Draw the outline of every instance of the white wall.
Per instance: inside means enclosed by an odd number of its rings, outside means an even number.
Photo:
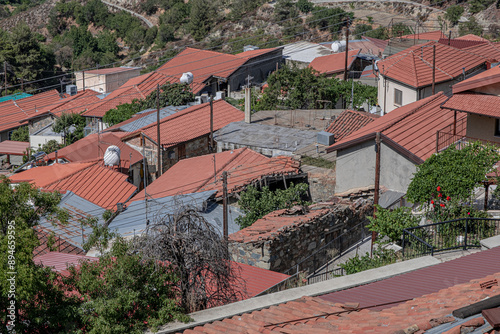
[[[371,140],[346,149],[337,151],[336,174],[336,184],[335,193],[342,193],[359,188],[363,188],[374,187],[375,181],[375,163],[376,159],[375,148],[375,140]],[[380,156],[380,186],[393,190],[402,192],[406,192],[407,188],[416,169],[415,165],[405,157],[393,150],[390,146],[386,145],[382,142]]]
[[[63,139],[61,135],[30,135],[30,147],[36,150],[40,147],[47,143],[48,141],[52,140],[56,140],[59,144],[63,144]]]
[[[378,84],[378,102],[385,114],[401,106],[417,101],[417,90],[408,86],[399,83],[388,78],[384,80],[384,77],[380,74]],[[402,104],[400,105],[395,104],[395,97],[394,90],[397,89],[402,91]]]

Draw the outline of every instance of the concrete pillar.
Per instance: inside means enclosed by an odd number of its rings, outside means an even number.
[[[245,90],[245,122],[247,123],[251,123],[251,89],[250,87],[246,87]]]

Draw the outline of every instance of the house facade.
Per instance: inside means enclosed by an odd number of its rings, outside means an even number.
[[[107,68],[85,71],[75,72],[76,83],[78,92],[79,91],[90,89],[99,93],[104,94],[109,93],[120,87],[130,79],[140,75],[141,68],[137,67],[117,67],[115,68]]]

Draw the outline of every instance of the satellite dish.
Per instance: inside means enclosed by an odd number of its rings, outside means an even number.
[[[120,161],[120,151],[119,147],[112,145],[107,148],[105,153],[104,156],[104,165],[107,166],[112,166],[119,165]]]
[[[192,73],[190,72],[186,72],[184,73],[183,73],[180,79],[180,82],[184,84],[191,84],[193,82],[193,78],[194,78]]]

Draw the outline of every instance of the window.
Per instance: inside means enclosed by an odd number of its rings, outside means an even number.
[[[394,89],[394,104],[400,106],[402,105],[402,91],[398,90],[399,89]]]
[[[495,131],[494,135],[496,136],[500,136],[500,120],[498,119],[496,119],[495,122]]]

